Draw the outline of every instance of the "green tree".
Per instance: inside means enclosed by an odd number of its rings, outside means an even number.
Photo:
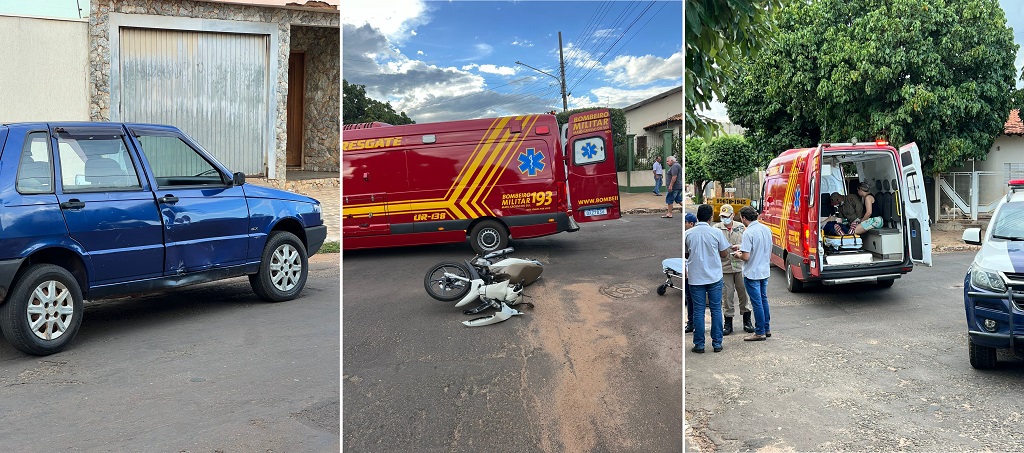
[[[354,124],[372,122],[381,122],[394,125],[409,124],[416,123],[403,112],[399,113],[395,111],[389,102],[382,102],[366,97],[365,85],[350,84],[343,78],[342,114],[343,124]]]
[[[616,158],[617,171],[626,171],[628,167],[627,130],[625,115],[623,109],[608,108],[611,121],[613,142]],[[569,116],[574,114],[601,109],[607,107],[594,107],[586,108],[574,109],[556,113],[556,119],[559,125],[567,124]]]
[[[714,181],[718,181],[725,185],[730,185],[737,178],[748,175],[758,168],[755,152],[752,147],[744,137],[739,135],[726,135],[713,138],[706,148],[705,154],[705,165],[708,178]]]
[[[694,201],[698,203],[703,203],[703,196],[704,190],[709,182],[711,182],[711,177],[706,164],[707,158],[707,143],[703,137],[699,136],[691,136],[686,138],[685,143],[684,172],[684,183],[693,185],[695,190],[694,197]]]
[[[915,141],[920,146],[926,172],[941,172],[962,164],[968,158],[983,159],[1001,131],[1011,106],[1021,104],[1014,88],[1016,44],[997,0],[822,0],[794,3],[775,16],[779,31],[776,40],[740,68],[740,75],[728,87],[724,97],[731,120],[745,128],[758,156],[773,156],[789,148],[831,142],[884,138],[895,145]]]
[[[766,42],[770,42],[773,32],[771,15],[789,0],[687,0],[685,10],[685,127],[688,133],[710,137],[718,128],[717,123],[697,113],[697,109],[708,109],[711,101],[717,96],[721,100],[726,83],[735,73],[735,67],[754,53]]]

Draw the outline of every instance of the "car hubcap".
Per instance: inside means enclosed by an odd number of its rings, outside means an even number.
[[[289,244],[284,244],[274,251],[270,265],[270,276],[273,283],[276,288],[281,291],[289,291],[295,288],[298,284],[302,269],[302,263],[297,249]]]
[[[500,240],[499,234],[496,230],[492,229],[483,229],[479,237],[479,244],[482,248],[486,250],[490,250],[496,248]]]
[[[58,338],[66,331],[72,320],[74,313],[73,299],[67,287],[59,281],[52,280],[43,282],[34,289],[30,298],[27,311],[27,318],[29,326],[35,336],[43,340],[54,340]]]

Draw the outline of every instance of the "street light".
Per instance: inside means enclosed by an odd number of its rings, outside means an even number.
[[[549,73],[533,67],[519,61],[514,62],[519,65],[525,66],[538,72],[549,76],[559,81],[561,90],[561,94],[563,102],[563,111],[567,111],[567,97],[565,80],[564,69],[564,57],[562,53],[562,41],[561,32],[558,33],[559,40],[560,62],[561,77],[558,77]]]

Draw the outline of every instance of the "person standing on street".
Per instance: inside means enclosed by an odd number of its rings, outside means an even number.
[[[689,286],[689,281],[687,275],[686,268],[688,265],[688,260],[684,260],[684,295],[687,314],[686,323],[684,331],[686,333],[690,333],[694,331],[693,322],[693,308],[692,295]],[[684,231],[693,228],[697,222],[696,216],[691,213],[686,213],[684,217]]]
[[[703,353],[705,349],[705,307],[711,308],[711,339],[714,352],[721,352],[723,339],[722,298],[723,277],[721,259],[729,254],[730,245],[719,229],[711,227],[708,223],[713,214],[713,208],[707,204],[701,204],[697,210],[697,224],[684,234],[685,254],[688,264],[687,269],[694,314],[694,347],[690,350],[695,353]]]
[[[668,181],[666,187],[666,202],[668,207],[666,215],[661,216],[664,218],[672,218],[673,207],[673,203],[682,204],[682,169],[676,160],[675,156],[669,155],[665,162],[669,167],[667,174]],[[699,211],[698,216],[699,219]]]
[[[654,188],[653,192],[656,196],[660,196],[660,189],[662,181],[664,175],[664,171],[661,162],[661,156],[656,156],[653,165],[654,184]]]
[[[738,246],[734,246],[734,255],[744,261],[743,269],[744,285],[751,302],[755,323],[755,331],[752,335],[745,337],[743,341],[762,341],[771,336],[770,325],[770,314],[767,293],[768,280],[770,273],[770,256],[772,244],[772,233],[768,227],[758,222],[758,214],[752,207],[746,206],[740,209],[741,220],[746,229],[742,236],[742,243]]]
[[[755,330],[751,322],[751,308],[744,285],[742,273],[743,263],[740,259],[730,254],[721,259],[723,274],[723,294],[724,324],[723,335],[730,335],[733,331],[733,318],[735,314],[735,303],[738,298],[743,319],[743,330],[750,333]],[[742,223],[734,221],[734,207],[729,204],[723,204],[720,209],[720,221],[711,226],[720,230],[731,245],[740,245],[745,228]]]

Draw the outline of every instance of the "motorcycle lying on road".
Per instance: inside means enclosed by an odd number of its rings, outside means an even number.
[[[543,264],[536,260],[506,257],[515,250],[508,248],[482,256],[478,255],[462,264],[451,262],[443,262],[436,265],[427,272],[424,279],[424,286],[429,295],[436,300],[447,302],[458,300],[456,307],[464,306],[475,300],[482,301],[477,307],[463,311],[467,314],[475,314],[490,308],[500,309],[496,314],[462,322],[464,325],[472,327],[492,324],[506,320],[512,316],[523,313],[510,307],[524,302],[523,288],[539,279],[543,269]],[[525,302],[532,307],[533,303]]]

